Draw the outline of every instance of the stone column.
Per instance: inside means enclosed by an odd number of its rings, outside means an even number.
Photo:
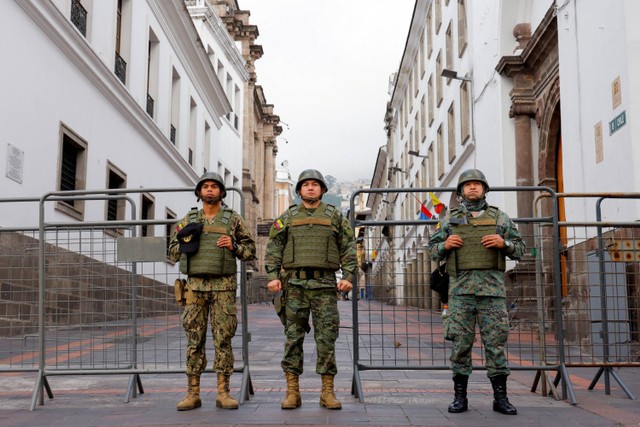
[[[514,114],[516,147],[516,182],[517,186],[534,186],[533,175],[532,142],[531,123],[531,117],[527,114]],[[534,192],[530,191],[520,191],[516,193],[517,195],[517,212],[519,218],[528,218],[533,217],[533,210]],[[529,223],[519,223],[518,227],[522,235],[530,248],[533,243],[533,226]]]
[[[275,219],[275,194],[276,190],[275,185],[275,161],[277,153],[275,138],[271,138],[265,142],[264,167],[264,201],[263,214],[265,219]]]

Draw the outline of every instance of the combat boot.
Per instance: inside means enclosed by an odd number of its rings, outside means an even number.
[[[463,375],[457,374],[453,376],[454,388],[454,401],[450,404],[448,408],[448,412],[453,413],[460,413],[468,410],[467,390],[468,380],[468,375]]]
[[[337,400],[334,391],[334,375],[325,374],[321,375],[322,381],[322,385],[320,402],[320,406],[325,407],[329,409],[342,409],[341,402]]]
[[[301,397],[299,389],[299,377],[297,374],[289,372],[285,372],[287,383],[287,389],[285,399],[281,403],[281,409],[293,409],[297,408],[301,406]]]
[[[500,413],[508,415],[517,415],[517,410],[509,401],[507,397],[507,388],[506,384],[507,376],[505,375],[498,375],[490,378],[492,385],[494,393],[493,410]]]
[[[201,400],[199,395],[200,387],[200,375],[187,375],[188,380],[187,385],[186,397],[177,404],[177,410],[182,411],[191,410],[196,408],[201,407]]]
[[[216,406],[225,409],[238,409],[238,402],[234,398],[230,396],[230,385],[229,387],[230,379],[230,375],[226,375],[222,373],[217,373],[217,384],[218,386],[216,402]]]

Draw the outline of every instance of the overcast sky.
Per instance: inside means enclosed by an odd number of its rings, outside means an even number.
[[[414,0],[383,1],[379,0],[238,0],[240,9],[251,11],[250,23],[258,26],[259,36],[255,43],[262,45],[265,54],[256,63],[258,82],[263,88],[267,102],[274,105],[274,112],[281,118],[283,131],[278,140],[278,165],[287,159],[294,181],[302,170],[312,168],[343,181],[364,178],[370,181],[379,147],[385,144],[384,117],[388,95],[389,76],[398,70],[405,44],[413,11]]]

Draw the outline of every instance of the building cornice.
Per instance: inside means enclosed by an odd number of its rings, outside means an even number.
[[[540,24],[520,54],[503,56],[497,64],[496,69],[500,74],[512,78],[517,74],[524,71],[537,68],[541,62],[545,61],[550,51],[557,47],[557,18],[555,14],[555,10],[552,6],[547,12]]]
[[[153,120],[136,102],[127,89],[91,48],[87,41],[60,11],[54,3],[48,0],[16,0],[16,2],[82,74],[121,114],[147,141],[152,148],[167,162],[175,172],[188,182],[197,179],[197,175],[193,169],[179,153],[167,137],[161,131]]]
[[[502,57],[495,68],[497,72],[513,80],[513,88],[510,95],[512,102],[509,113],[510,118],[523,115],[538,119],[539,112],[538,101],[552,82],[558,79],[559,71],[559,60],[557,50],[557,19],[553,5],[547,12],[533,35],[529,37],[527,33],[528,24],[517,24],[514,30],[514,35],[521,44],[526,43],[518,55],[507,55]]]
[[[187,8],[193,19],[204,19],[214,35],[216,35],[224,50],[224,55],[234,67],[245,82],[249,79],[249,74],[247,70],[247,64],[241,53],[237,48],[225,25],[210,4],[211,3],[205,1],[203,6],[189,6]]]
[[[221,117],[232,111],[232,107],[218,78],[215,70],[207,54],[190,15],[183,0],[147,0],[150,8],[160,23],[176,55],[188,74],[190,80],[219,129],[222,125]]]
[[[413,68],[414,61],[418,51],[422,33],[426,25],[426,17],[428,8],[431,4],[431,0],[418,0],[415,4],[411,22],[398,72],[396,74],[391,97],[391,106],[397,111],[403,101],[410,74]]]

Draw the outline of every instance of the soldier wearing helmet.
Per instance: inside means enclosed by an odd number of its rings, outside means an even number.
[[[428,249],[432,259],[437,261],[446,260],[448,273],[450,277],[448,307],[449,316],[444,320],[445,338],[453,343],[451,354],[454,388],[454,400],[447,409],[453,414],[468,410],[467,391],[468,378],[472,371],[471,351],[475,337],[475,329],[477,321],[486,352],[486,368],[494,393],[493,410],[508,415],[516,415],[517,411],[507,398],[506,378],[510,373],[504,350],[509,331],[505,283],[505,257],[515,260],[521,259],[525,250],[525,244],[516,226],[506,213],[487,203],[486,196],[490,187],[485,175],[478,169],[470,169],[461,173],[458,180],[457,195],[461,203],[459,207],[451,209],[441,221],[438,228],[428,241]]]
[[[232,340],[237,328],[236,305],[236,293],[237,283],[236,258],[245,261],[255,258],[255,243],[239,214],[223,205],[226,190],[222,176],[213,172],[206,172],[199,179],[194,190],[197,200],[203,203],[202,209],[193,208],[178,222],[169,246],[169,252],[172,259],[180,262],[180,271],[189,278],[180,284],[179,300],[186,303],[182,317],[182,322],[187,338],[187,358],[186,363],[187,385],[186,397],[177,404],[178,411],[190,410],[201,406],[200,392],[200,378],[207,365],[205,346],[207,331],[207,322],[211,324],[215,352],[214,369],[217,374],[217,391],[216,406],[228,409],[237,409],[238,403],[230,394],[229,384],[234,365]]]
[[[337,372],[335,348],[340,322],[337,304],[337,291],[350,292],[356,274],[357,262],[354,232],[348,221],[338,208],[320,201],[328,189],[323,175],[318,170],[308,169],[301,173],[296,185],[296,192],[301,198],[301,204],[290,206],[271,226],[265,261],[265,267],[269,278],[268,289],[272,292],[284,291],[285,311],[284,321],[286,342],[281,366],[285,374],[287,382],[286,396],[281,403],[281,409],[294,409],[301,405],[299,378],[303,371],[303,345],[305,333],[309,331],[309,316],[313,318],[314,335],[317,345],[316,373],[321,375],[322,383],[319,405],[331,409],[341,409],[341,402],[336,398],[334,390],[334,378]],[[343,276],[338,281],[335,274],[340,269]]]

